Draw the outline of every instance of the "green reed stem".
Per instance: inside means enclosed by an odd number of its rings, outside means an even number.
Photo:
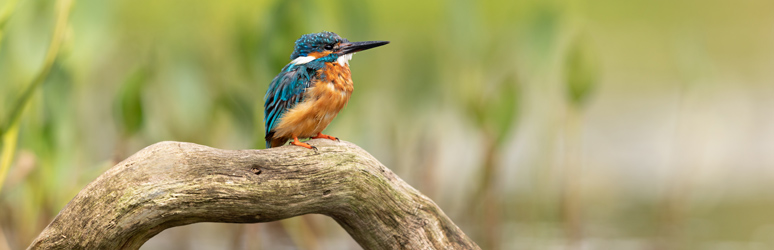
[[[75,0],[58,0],[56,9],[57,15],[54,31],[45,57],[40,71],[29,85],[27,85],[22,94],[13,107],[10,114],[0,128],[0,138],[2,138],[2,149],[0,152],[0,189],[1,191],[8,170],[13,160],[15,153],[19,130],[19,125],[23,111],[29,103],[34,92],[46,79],[51,68],[56,59],[66,31],[68,18]],[[9,3],[11,7],[6,7],[2,15],[0,15],[0,39],[2,39],[2,32],[7,19],[10,15],[10,11],[14,6],[16,1],[13,0]]]

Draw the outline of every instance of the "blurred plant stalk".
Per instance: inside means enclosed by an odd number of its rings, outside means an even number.
[[[587,51],[587,47],[582,37],[577,37],[570,45],[565,64],[565,94],[566,102],[564,116],[565,127],[564,134],[563,162],[561,200],[561,211],[564,222],[564,230],[567,243],[569,249],[580,249],[583,236],[581,196],[581,190],[583,177],[582,162],[583,143],[582,138],[582,129],[585,108],[594,91],[597,79],[592,54]]]
[[[521,93],[515,77],[500,82],[491,92],[476,92],[468,96],[467,109],[469,115],[474,118],[475,124],[482,134],[483,161],[478,174],[478,180],[469,199],[471,201],[466,210],[475,215],[476,220],[481,224],[479,236],[482,240],[478,242],[484,249],[501,249],[502,240],[501,236],[502,220],[502,203],[498,197],[502,197],[499,188],[498,177],[502,172],[499,160],[508,134],[514,129],[513,125],[518,118],[520,97]]]
[[[685,249],[688,242],[690,208],[691,199],[694,192],[695,177],[702,174],[702,165],[691,162],[689,155],[694,155],[696,150],[691,144],[690,134],[701,126],[694,123],[688,118],[694,111],[694,93],[700,84],[711,80],[706,76],[713,74],[711,70],[712,58],[707,58],[702,46],[695,46],[696,42],[692,41],[693,37],[689,35],[681,38],[683,42],[677,44],[678,68],[681,72],[683,79],[676,90],[675,113],[674,124],[671,129],[673,133],[668,167],[674,172],[666,181],[666,187],[659,202],[657,214],[658,224],[658,237],[654,238],[653,247],[660,249]]]
[[[15,9],[18,2],[18,0],[9,0],[7,3],[0,12],[0,45],[2,45],[3,38],[5,33],[5,28],[8,21],[14,12]]]
[[[18,123],[16,126],[10,127],[0,127],[0,136],[2,139],[0,142],[0,191],[2,190],[3,184],[5,179],[15,151],[15,147],[7,147],[3,145],[16,145],[18,140]],[[3,8],[0,12],[0,49],[2,44],[6,26],[16,7],[18,0],[10,0]],[[7,133],[10,136],[3,136]]]
[[[574,106],[568,106],[565,114],[564,143],[563,153],[564,157],[564,169],[562,178],[561,203],[561,211],[564,222],[564,231],[567,241],[569,249],[580,249],[580,242],[583,237],[582,218],[582,208],[580,204],[583,199],[581,198],[582,176],[583,172],[582,167],[582,156],[581,126],[583,118],[582,110]]]
[[[70,12],[75,0],[58,0],[56,10],[57,16],[55,26],[52,37],[43,62],[41,69],[30,84],[26,86],[20,97],[11,110],[9,115],[0,126],[0,137],[2,137],[2,153],[0,156],[0,191],[2,191],[2,187],[16,151],[17,142],[22,113],[29,103],[34,92],[46,79],[57,57],[61,45],[65,37]],[[2,42],[3,29],[15,6],[16,1],[12,0],[4,10],[3,14],[0,18],[0,42]]]

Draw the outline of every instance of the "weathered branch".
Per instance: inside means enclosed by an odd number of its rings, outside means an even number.
[[[29,249],[137,249],[150,238],[167,228],[200,222],[252,223],[274,221],[305,214],[316,213],[333,217],[364,249],[478,249],[477,245],[466,236],[441,210],[435,203],[410,186],[365,151],[351,143],[326,140],[311,140],[319,151],[290,146],[263,150],[223,150],[184,142],[162,142],[149,146],[108,170],[80,192],[32,243]]]

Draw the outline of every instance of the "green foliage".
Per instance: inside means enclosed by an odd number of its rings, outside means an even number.
[[[0,10],[0,45],[2,45],[3,38],[5,34],[6,28],[6,26],[16,7],[18,0],[9,0]]]
[[[144,67],[137,70],[126,79],[121,88],[114,99],[114,118],[125,135],[130,136],[140,131],[144,120],[142,94],[149,77],[149,70],[145,67]]]
[[[580,107],[587,103],[593,92],[598,82],[594,61],[589,49],[580,39],[575,39],[569,50],[565,64],[565,90],[566,96],[569,102],[576,107]]]
[[[555,192],[565,184],[556,178],[563,158],[561,132],[567,120],[559,119],[568,106],[579,111],[582,165],[580,206],[595,206],[583,213],[589,225],[588,238],[647,241],[655,239],[662,223],[641,214],[658,215],[660,193],[652,189],[667,178],[713,190],[724,190],[725,167],[773,161],[760,158],[765,150],[745,148],[766,145],[767,126],[771,84],[769,56],[773,40],[765,23],[772,23],[771,4],[764,1],[741,4],[719,1],[692,2],[598,1],[393,1],[237,0],[233,1],[79,0],[68,17],[71,0],[0,0],[0,181],[8,179],[0,192],[0,228],[9,239],[12,249],[23,248],[74,194],[101,172],[147,145],[166,140],[188,141],[228,149],[263,148],[263,96],[270,81],[288,61],[294,42],[301,34],[329,30],[353,41],[390,40],[390,45],[356,54],[350,63],[355,86],[351,101],[325,132],[364,147],[399,176],[433,198],[466,233],[482,224],[478,217],[458,222],[473,213],[464,207],[477,188],[491,190],[493,204],[475,204],[484,209],[499,205],[505,214],[493,224],[505,236],[527,231],[527,236],[503,238],[502,248],[540,249],[542,245],[520,243],[562,241],[561,233],[555,234],[559,207]],[[688,190],[686,194],[698,193],[699,199],[673,199],[707,214],[684,212],[686,226],[708,225],[737,233],[774,223],[751,214],[749,222],[734,224],[710,217],[712,206],[689,202],[733,203],[719,192]],[[317,233],[322,242],[339,242],[327,238],[344,237],[335,223],[319,223]],[[694,171],[662,172],[694,165],[711,168],[692,181]],[[744,242],[756,237],[771,238],[764,229],[755,236],[738,234],[726,240]],[[690,132],[668,130],[675,116]],[[675,88],[689,82],[679,96],[682,108],[674,108]],[[248,226],[249,239],[271,245],[271,239],[254,236],[253,226]],[[721,238],[727,234],[696,229],[707,238]],[[750,211],[772,210],[766,202],[753,204]],[[745,181],[740,190],[763,188]]]
[[[21,121],[21,116],[31,99],[33,94],[45,80],[58,54],[60,46],[63,40],[68,18],[72,5],[72,0],[62,0],[57,2],[57,16],[56,23],[52,38],[41,69],[32,81],[26,87],[12,108],[8,116],[0,122],[0,138],[2,138],[2,155],[0,155],[0,191],[5,180],[5,176],[10,167],[17,147],[16,142],[19,133],[18,129]],[[2,33],[7,19],[5,20],[0,20],[0,36]],[[10,2],[8,8],[12,10],[15,2]],[[7,14],[2,16],[7,18],[11,14]]]
[[[519,113],[520,91],[517,85],[514,78],[508,78],[501,83],[496,85],[496,88],[491,91],[483,93],[479,96],[468,103],[467,107],[477,126],[484,130],[490,136],[500,145],[508,138],[508,132],[513,129]]]
[[[19,123],[13,123],[2,135],[2,144],[0,144],[1,149],[0,154],[0,191],[2,191],[3,184],[5,180],[7,174],[13,161],[17,143],[19,132]]]

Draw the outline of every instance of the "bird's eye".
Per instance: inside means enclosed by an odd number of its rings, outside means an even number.
[[[332,50],[333,49],[333,45],[331,44],[326,44],[325,46],[324,44],[324,49],[328,50]]]

